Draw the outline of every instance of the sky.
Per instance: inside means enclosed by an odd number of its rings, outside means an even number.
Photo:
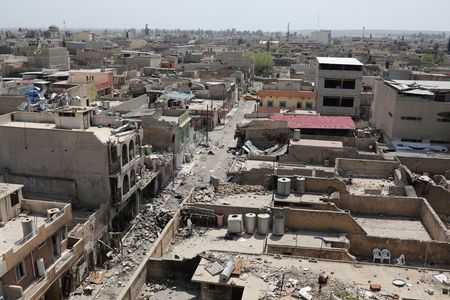
[[[360,29],[364,26],[368,30],[388,29],[393,30],[427,30],[450,31],[450,0],[311,0],[307,1],[301,0],[181,0],[82,0],[75,1],[57,0],[30,0],[10,1],[2,0],[0,4],[0,11],[5,12],[0,19],[0,28],[45,28],[54,23],[62,29],[64,20],[67,28],[96,28],[100,29],[113,28],[131,28],[142,29],[148,24],[149,28],[186,29],[212,29],[217,30],[231,28],[241,30],[285,31],[289,21],[291,30],[318,29],[318,16],[320,15],[319,29]]]

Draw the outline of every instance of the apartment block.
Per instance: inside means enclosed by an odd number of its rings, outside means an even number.
[[[354,117],[358,117],[361,99],[362,85],[362,63],[354,58],[321,57],[317,57],[315,87],[317,94],[317,111],[322,114],[329,115],[348,115]]]
[[[37,53],[34,58],[35,59],[35,63],[38,67],[51,69],[66,70],[70,70],[70,60],[68,50],[64,47],[57,47],[53,48],[47,48],[39,49]]]
[[[371,109],[371,122],[373,126],[382,130],[385,138],[389,141],[393,140],[397,140],[409,142],[416,142],[450,145],[450,82],[444,81],[424,81],[402,80],[387,80],[379,79],[375,81],[374,92],[374,97]]]
[[[0,296],[6,299],[62,299],[64,290],[70,290],[70,280],[66,280],[74,263],[83,255],[84,239],[68,236],[67,227],[72,221],[72,214],[71,205],[67,203],[32,200],[23,198],[22,193],[23,185],[0,183],[0,221],[3,225],[0,229]]]
[[[138,120],[119,120],[115,117],[104,117],[96,120],[95,126],[92,126],[92,108],[70,107],[56,111],[52,114],[42,113],[17,112],[0,116],[0,137],[2,144],[0,151],[0,168],[7,170],[4,175],[9,182],[25,184],[24,193],[29,197],[48,200],[63,200],[72,204],[77,208],[97,208],[104,204],[110,207],[110,219],[115,229],[120,229],[122,225],[136,215],[141,195],[139,187],[144,169],[144,158],[141,152],[142,147],[143,131]]]

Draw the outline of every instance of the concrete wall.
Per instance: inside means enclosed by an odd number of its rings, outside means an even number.
[[[392,258],[397,258],[404,254],[407,263],[415,263],[423,265],[426,259],[427,265],[433,264],[437,264],[437,266],[450,265],[450,244],[445,242],[433,241],[424,241],[405,239],[399,239],[358,235],[348,235],[347,237],[350,241],[350,253],[359,258],[364,258],[371,261],[373,256],[372,250],[376,248],[390,250]]]
[[[290,145],[288,149],[288,153],[285,155],[280,157],[280,162],[288,163],[303,164],[307,164],[324,165],[325,160],[328,160],[330,166],[334,166],[336,159],[340,158],[344,158],[363,159],[373,160],[382,159],[382,156],[374,153],[362,153],[358,152],[355,148],[347,147],[340,148],[318,147],[298,145]]]
[[[450,170],[450,159],[446,158],[428,157],[413,157],[397,155],[398,160],[404,165],[412,172],[419,174],[423,174],[425,172],[429,173],[430,176],[441,175],[445,176],[446,172]]]
[[[0,127],[0,139],[2,143],[0,150],[0,168],[7,168],[10,174],[20,176],[29,176],[27,183],[32,184],[27,186],[27,192],[44,195],[48,198],[57,199],[56,197],[47,197],[54,194],[57,198],[61,195],[61,188],[58,184],[65,180],[74,180],[76,187],[76,201],[73,202],[74,206],[81,204],[87,207],[97,207],[101,204],[110,201],[110,191],[108,167],[108,154],[107,145],[100,142],[93,133],[76,131],[60,130],[47,130],[17,127]],[[66,186],[69,192],[73,190],[70,183]]]
[[[9,113],[13,112],[17,110],[18,105],[27,101],[26,97],[21,95],[1,95],[0,98],[0,115]]]
[[[346,159],[338,158],[336,161],[336,170],[338,175],[343,176],[358,176],[379,178],[380,177],[386,178],[394,176],[394,170],[399,167],[399,163],[395,161],[364,160],[360,159],[359,160],[353,159]]]
[[[284,208],[272,208],[272,214],[281,213],[285,215],[285,226],[291,230],[301,230],[321,232],[343,233],[362,234],[366,234],[359,224],[351,217],[349,213],[332,211],[321,211],[304,209]],[[200,203],[196,203],[192,206],[211,209],[218,213],[224,214],[224,220],[227,220],[228,215],[232,214],[261,213],[267,212],[268,211],[256,208],[230,206]]]
[[[346,194],[348,195],[343,194],[337,199],[333,200],[337,207],[341,209],[351,211],[351,213],[359,214],[378,215],[409,217],[419,217],[420,215],[424,199],[422,198],[395,197],[375,196],[361,196]]]
[[[432,185],[428,185],[422,192],[417,194],[425,197],[435,211],[440,215],[446,215],[446,216],[450,215],[450,191],[440,186]]]
[[[324,248],[320,249],[316,248],[300,247],[289,246],[267,245],[266,252],[271,254],[290,255],[306,257],[311,257],[325,259],[347,261],[354,261],[355,259],[346,249],[340,248]]]

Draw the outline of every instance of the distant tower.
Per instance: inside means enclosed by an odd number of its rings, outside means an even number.
[[[148,24],[145,24],[145,31],[144,31],[146,36],[150,35],[149,34]]]
[[[363,27],[362,35],[362,39],[366,38],[365,37],[365,27]]]
[[[289,41],[290,35],[290,23],[288,23],[287,28],[287,41]]]

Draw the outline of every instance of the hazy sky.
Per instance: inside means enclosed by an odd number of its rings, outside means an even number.
[[[359,29],[364,26],[368,29],[431,30],[450,31],[450,0],[308,0],[228,0],[224,1],[210,0],[81,0],[75,1],[53,0],[17,0],[13,1],[1,0],[0,9],[3,13],[0,19],[0,28],[11,27],[47,27],[52,24],[56,24],[62,29],[64,19],[68,28],[143,28],[147,22],[150,28],[211,29],[225,29],[230,28],[254,30],[261,29],[265,31],[285,31],[289,21],[292,29],[317,29],[317,17],[320,13],[320,29]]]

